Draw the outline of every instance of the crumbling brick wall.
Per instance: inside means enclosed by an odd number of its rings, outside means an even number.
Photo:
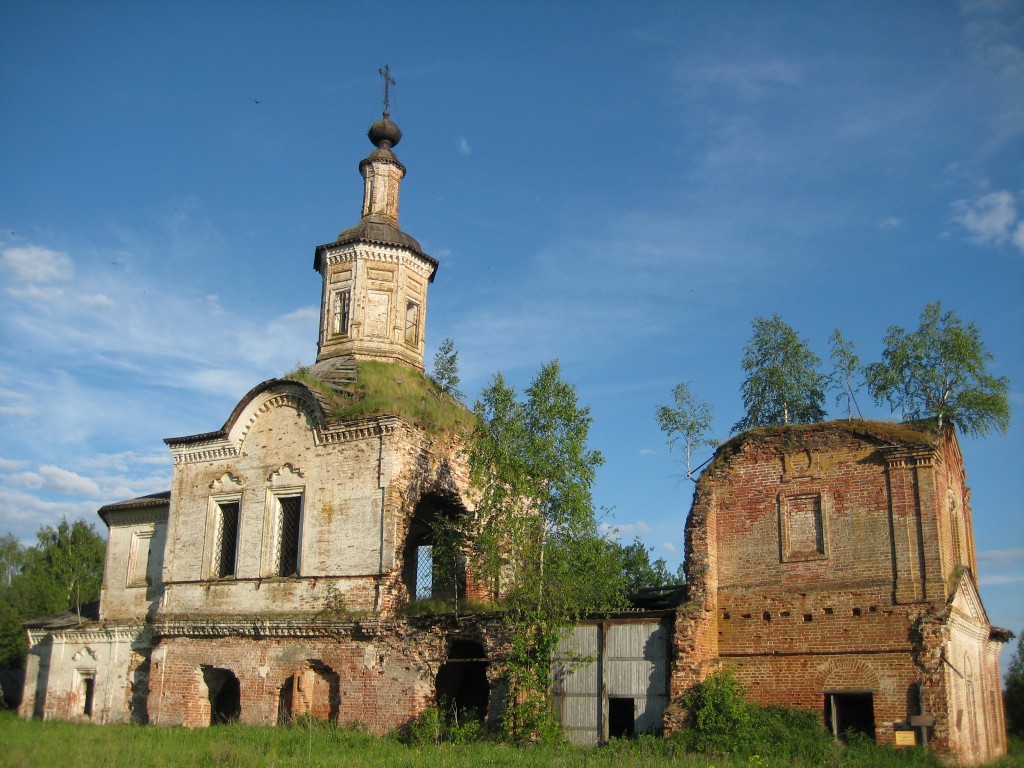
[[[824,712],[830,693],[870,692],[877,740],[886,744],[922,710],[934,714],[933,746],[969,762],[1001,754],[1006,744],[997,727],[980,726],[980,715],[958,734],[953,722],[968,704],[937,659],[952,652],[947,603],[955,594],[975,594],[973,577],[959,580],[974,567],[969,500],[959,449],[951,430],[937,436],[900,425],[837,422],[748,432],[723,446],[698,484],[687,526],[687,562],[691,601],[677,613],[672,688],[677,703],[667,724],[671,728],[686,720],[677,698],[718,664],[730,665],[749,687],[753,701]],[[973,638],[961,652],[975,663],[976,713],[990,708],[1000,692],[982,681],[995,679],[984,657],[989,628],[979,603],[960,610],[961,635]]]
[[[157,627],[162,639],[151,657],[149,707],[150,722],[165,725],[205,726],[211,723],[211,700],[203,675],[203,669],[225,670],[238,679],[240,695],[239,721],[252,724],[276,725],[289,710],[282,707],[282,695],[294,698],[296,682],[308,669],[318,673],[322,683],[306,675],[313,685],[336,685],[336,692],[323,687],[308,700],[312,706],[296,708],[295,698],[290,700],[290,714],[326,715],[339,723],[360,723],[376,734],[404,727],[425,707],[435,703],[435,681],[453,638],[470,638],[482,646],[491,662],[490,677],[496,677],[508,646],[500,624],[469,618],[458,622],[437,623],[399,620],[299,621],[254,622],[247,625],[209,620],[181,621]],[[492,694],[488,718],[497,719],[502,702]]]

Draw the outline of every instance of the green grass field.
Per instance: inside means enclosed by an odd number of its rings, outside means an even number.
[[[556,766],[562,768],[668,768],[772,768],[776,766],[809,766],[813,763],[784,761],[755,754],[743,758],[685,754],[675,742],[652,738],[618,742],[600,749],[564,746],[516,746],[485,741],[459,745],[451,744],[412,746],[391,737],[376,737],[348,727],[278,728],[235,725],[198,729],[127,726],[101,726],[55,722],[22,721],[7,711],[0,714],[0,765],[12,768],[103,768],[122,766],[129,768],[280,766],[341,766],[345,768],[402,768],[409,766],[464,768]],[[857,748],[836,748],[812,765],[839,768],[882,768],[886,766],[938,766],[933,757],[913,752],[896,752],[867,745]],[[995,764],[1000,768],[1024,765],[1024,754],[1017,743],[1013,754]]]

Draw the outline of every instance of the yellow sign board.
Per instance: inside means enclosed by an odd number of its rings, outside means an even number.
[[[898,747],[911,747],[916,745],[916,732],[907,730],[897,730],[895,733],[895,745]]]

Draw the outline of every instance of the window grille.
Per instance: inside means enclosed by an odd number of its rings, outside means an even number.
[[[417,546],[416,553],[416,578],[415,599],[430,599],[433,595],[433,546],[429,545]]]
[[[335,291],[333,326],[333,332],[336,334],[347,334],[349,329],[351,294],[349,289]]]
[[[277,559],[277,576],[298,576],[300,532],[302,504],[302,496],[278,497]]]
[[[219,511],[219,517],[215,547],[216,558],[215,573],[217,578],[234,577],[236,568],[239,509],[239,502],[218,503]]]
[[[411,345],[416,345],[418,341],[419,311],[419,306],[415,302],[409,301],[407,305],[405,331],[405,343]]]

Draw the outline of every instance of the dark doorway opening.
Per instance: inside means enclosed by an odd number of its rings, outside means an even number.
[[[241,709],[240,700],[240,685],[236,676],[229,670],[210,667],[202,667],[203,678],[208,690],[210,709],[210,725],[216,725],[236,722],[239,718]]]
[[[439,669],[435,683],[436,698],[439,706],[455,718],[458,723],[472,719],[481,722],[485,721],[488,708],[490,688],[487,676],[487,662],[483,646],[475,641],[455,640],[449,644],[448,659]]]
[[[95,678],[91,676],[83,677],[84,699],[83,714],[85,717],[92,718],[93,714],[95,686]]]
[[[869,692],[827,692],[825,696],[825,724],[837,739],[847,740],[851,733],[861,734],[873,739],[875,738],[875,723],[873,707],[873,694]]]
[[[633,698],[612,697],[608,698],[608,738],[624,738],[635,735],[635,704]]]

